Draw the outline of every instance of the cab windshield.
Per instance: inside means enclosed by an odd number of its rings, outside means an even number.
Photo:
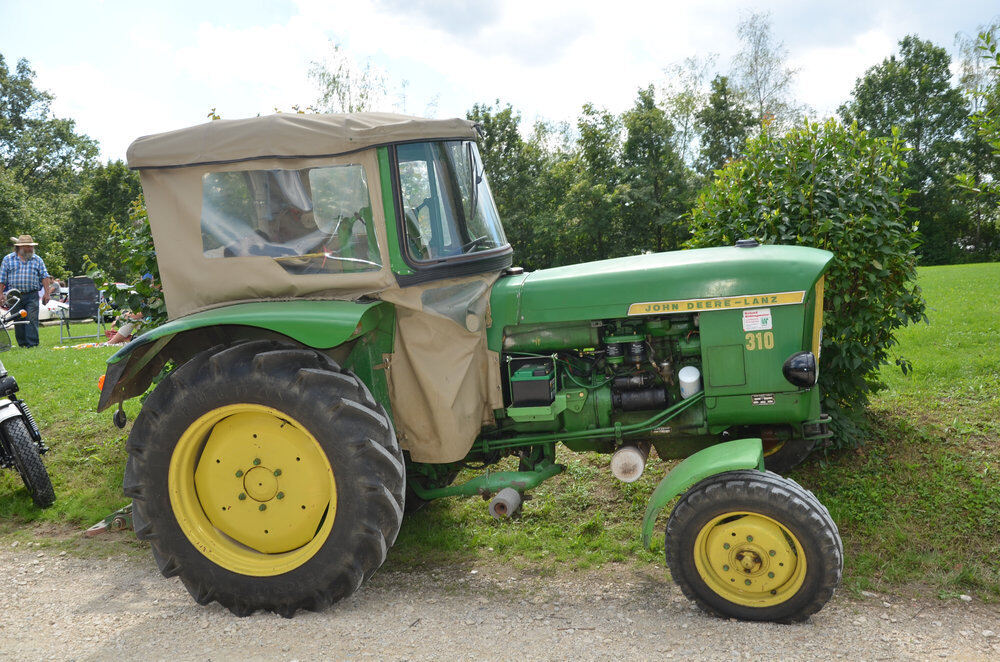
[[[505,238],[476,144],[470,141],[437,142],[404,144],[397,147],[398,168],[404,220],[403,225],[405,251],[413,262],[439,261],[447,258],[490,251],[508,246]]]

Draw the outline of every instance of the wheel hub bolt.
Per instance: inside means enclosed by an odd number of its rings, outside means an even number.
[[[276,494],[276,498],[280,500],[281,499],[283,499],[285,495],[284,496],[283,492],[279,492]]]
[[[769,572],[768,575],[769,578],[774,578],[775,576],[776,575],[772,572]]]
[[[256,466],[260,465],[261,464],[261,460],[259,458],[255,458],[252,463]]]
[[[235,475],[237,478],[242,477],[244,472],[241,470],[237,470],[235,474]]]
[[[730,547],[729,543],[724,543],[723,548],[725,549],[729,549]]]
[[[752,583],[753,582],[749,579],[748,579],[746,580],[745,581],[745,585],[750,586]]]
[[[238,499],[241,500],[241,501],[246,499],[246,495],[245,493],[241,493],[238,495]]]
[[[258,509],[260,510],[258,511],[265,511],[267,507],[266,504],[260,504]]]
[[[769,553],[769,555],[773,557],[774,556],[776,555],[776,551],[774,550],[770,550]]]
[[[723,565],[723,571],[729,571],[729,569],[730,569],[728,565]]]
[[[746,538],[746,539],[748,542],[752,542],[753,541],[753,537],[750,535],[749,534]]]
[[[275,469],[273,473],[274,476],[280,476],[282,473],[283,472],[279,469]]]

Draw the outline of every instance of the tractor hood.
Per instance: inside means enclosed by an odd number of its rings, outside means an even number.
[[[492,289],[491,306],[494,333],[507,325],[547,323],[701,311],[715,309],[800,303],[822,274],[833,255],[829,251],[797,246],[754,246],[713,248],[640,255],[548,269],[501,278]]]

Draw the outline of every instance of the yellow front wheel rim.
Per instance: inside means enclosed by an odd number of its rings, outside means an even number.
[[[218,565],[236,573],[253,576],[275,576],[295,569],[313,557],[330,536],[337,509],[336,484],[330,461],[313,435],[302,425],[277,409],[255,404],[236,404],[213,409],[193,422],[181,436],[172,455],[168,475],[168,489],[172,510],[186,538],[204,555]]]
[[[773,442],[763,441],[763,453],[764,457],[768,457],[780,451],[785,445],[786,441],[784,440],[778,440]]]
[[[758,513],[746,512],[729,512],[714,518],[699,531],[694,544],[694,561],[700,577],[712,591],[732,603],[752,607],[767,607],[783,603],[796,594],[805,580],[807,563],[803,548],[795,536],[775,519]]]

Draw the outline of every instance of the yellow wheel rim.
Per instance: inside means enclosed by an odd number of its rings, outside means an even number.
[[[274,576],[290,571],[311,559],[329,537],[337,513],[336,487],[333,469],[318,442],[300,423],[274,408],[254,404],[238,404],[216,408],[197,419],[181,436],[172,455],[168,475],[169,498],[176,520],[189,541],[211,561],[231,571],[250,576]]]
[[[763,445],[763,456],[766,457],[773,455],[783,448],[786,442],[785,440],[776,440],[772,442],[764,440]]]
[[[753,607],[765,607],[780,604],[792,597],[801,587],[805,579],[807,563],[802,546],[791,532],[777,521],[760,513],[742,512],[730,512],[714,518],[700,530],[695,540],[694,553],[695,564],[700,577],[711,590],[732,603]]]

